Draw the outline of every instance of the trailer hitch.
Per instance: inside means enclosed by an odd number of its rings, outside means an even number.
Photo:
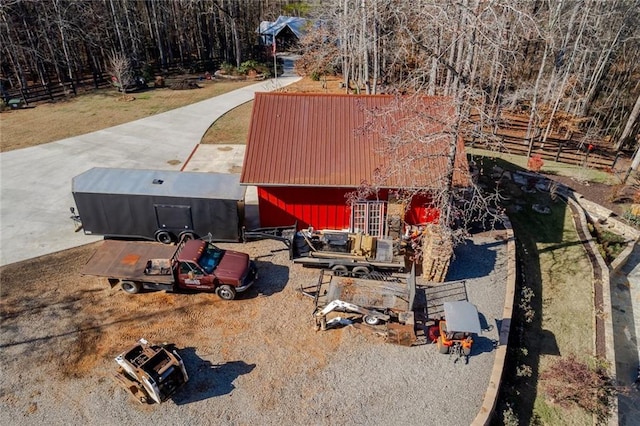
[[[70,219],[74,222],[75,228],[75,232],[79,232],[83,227],[82,222],[80,217],[76,212],[74,207],[70,207],[70,210],[71,214]]]

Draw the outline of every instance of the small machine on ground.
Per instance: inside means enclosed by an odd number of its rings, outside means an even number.
[[[447,354],[453,354],[459,357],[464,357],[466,361],[471,353],[473,342],[473,334],[479,334],[481,330],[478,312],[475,306],[466,301],[457,301],[453,302],[444,302],[444,311],[445,319],[438,321],[439,333],[437,340],[437,346],[440,353]]]
[[[151,345],[144,339],[140,339],[134,346],[117,356],[115,360],[120,367],[114,377],[141,403],[161,403],[167,399],[181,386],[189,380],[183,361],[175,350],[169,350],[167,345]]]

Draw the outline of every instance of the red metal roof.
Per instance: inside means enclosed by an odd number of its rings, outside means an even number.
[[[451,147],[451,128],[455,112],[451,98],[427,97],[412,100],[386,95],[363,95],[256,93],[240,183],[261,186],[359,187],[364,181],[388,188],[409,187],[427,187],[436,180],[446,177],[447,162],[446,155]],[[465,185],[468,181],[468,166],[461,138],[457,144],[454,184]]]

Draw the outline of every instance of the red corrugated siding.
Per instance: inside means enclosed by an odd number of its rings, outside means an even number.
[[[346,201],[345,195],[352,190],[335,188],[325,188],[265,187],[258,187],[258,193],[260,217],[260,226],[269,227],[290,225],[297,221],[299,230],[311,226],[317,229],[349,229],[351,210]],[[413,225],[427,223],[437,220],[439,215],[437,210],[425,207],[429,200],[427,197],[415,197],[410,208],[405,217],[406,222]],[[388,191],[381,191],[380,200],[386,200]]]
[[[297,220],[299,229],[311,226],[317,229],[339,229],[348,228],[350,217],[350,208],[346,205],[345,195],[348,191],[344,189],[333,188],[325,189],[309,189],[286,187],[259,187],[258,192],[260,219],[260,226],[266,227],[275,226],[282,226],[292,224]]]

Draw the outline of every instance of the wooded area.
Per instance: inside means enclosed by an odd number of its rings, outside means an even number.
[[[1,79],[4,88],[15,89],[35,84],[47,85],[60,82],[81,83],[86,76],[92,76],[96,86],[110,68],[110,59],[115,55],[124,55],[139,73],[152,73],[175,67],[198,72],[215,71],[223,61],[239,66],[242,61],[261,55],[256,31],[261,20],[274,20],[282,13],[297,14],[297,3],[283,0],[252,1],[248,0],[182,0],[162,1],[140,0],[104,0],[86,1],[64,0],[3,0],[0,4],[0,46],[2,57]]]
[[[302,15],[311,23],[301,46],[300,68],[311,75],[342,74],[346,87],[361,93],[416,93],[455,96],[462,117],[472,117],[481,136],[502,121],[504,111],[529,116],[526,138],[544,141],[553,136],[578,134],[584,143],[605,141],[611,148],[634,148],[640,127],[640,0],[462,0],[458,2],[439,0],[412,2],[396,0],[341,0],[298,2],[283,0],[174,0],[170,1],[126,0],[75,1],[71,0],[5,0],[0,3],[1,78],[4,89],[63,83],[80,84],[89,80],[98,88],[110,68],[110,58],[123,54],[140,73],[150,75],[169,69],[200,72],[216,70],[223,61],[238,66],[243,60],[258,59],[267,52],[258,45],[257,28],[262,20],[274,21],[279,15]]]
[[[452,95],[458,99],[463,116],[475,115],[479,130],[490,129],[500,120],[503,110],[529,115],[527,138],[540,138],[544,141],[554,132],[567,134],[584,132],[585,141],[606,140],[616,149],[635,146],[634,137],[640,130],[637,118],[640,107],[640,2],[636,0],[591,1],[587,0],[534,0],[487,1],[479,0],[406,2],[387,0],[335,0],[323,6],[323,28],[312,33],[304,46],[309,51],[320,50],[300,64],[307,70],[322,73],[334,71],[342,74],[346,84],[363,93],[421,93],[429,95]]]

